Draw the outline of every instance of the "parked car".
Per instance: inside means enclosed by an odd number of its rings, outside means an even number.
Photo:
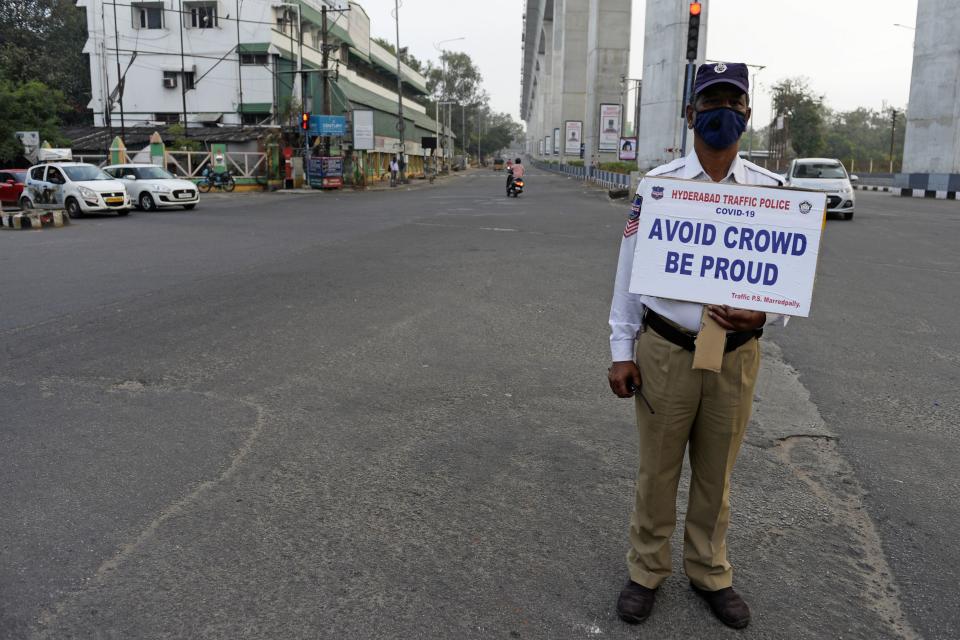
[[[193,209],[199,201],[198,189],[193,182],[177,178],[163,168],[149,164],[121,164],[104,167],[104,172],[122,181],[132,202],[141,209],[149,211],[159,208],[174,207],[182,207],[188,210]]]
[[[27,170],[23,169],[0,169],[0,204],[8,206],[18,206],[24,186]]]
[[[847,220],[853,219],[855,206],[855,193],[851,182],[857,182],[857,176],[848,174],[840,161],[835,159],[819,158],[799,158],[792,161],[785,176],[787,186],[823,191],[827,193],[827,212],[841,215]]]
[[[28,170],[25,185],[20,200],[22,208],[31,208],[35,204],[57,204],[63,206],[71,218],[76,218],[88,213],[113,211],[122,216],[127,216],[132,206],[123,184],[92,164],[71,162],[35,165]]]

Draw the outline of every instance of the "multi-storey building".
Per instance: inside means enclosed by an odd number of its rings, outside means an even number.
[[[96,126],[128,126],[184,122],[189,126],[274,124],[288,126],[299,121],[301,111],[324,112],[324,74],[329,79],[327,102],[331,114],[347,113],[353,109],[373,109],[377,152],[399,151],[397,58],[370,38],[370,20],[360,4],[337,0],[77,0],[87,13],[88,37],[84,52],[89,55],[92,93],[90,104]],[[400,63],[407,154],[421,155],[421,137],[434,136],[435,120],[426,110],[427,85],[424,75]],[[323,45],[326,40],[328,57],[325,73]],[[324,13],[328,24],[324,37]]]

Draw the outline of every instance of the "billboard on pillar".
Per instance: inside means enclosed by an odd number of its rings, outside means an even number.
[[[545,136],[544,140],[545,150],[545,155],[553,155],[553,136]]]
[[[620,104],[608,104],[604,103],[600,105],[600,111],[599,134],[598,138],[599,142],[598,147],[599,151],[605,151],[616,152],[618,149],[621,131],[621,114],[622,110]]]
[[[544,141],[545,140],[542,139],[538,140],[538,155],[543,157],[544,153]]]
[[[553,133],[553,155],[559,155],[560,151],[559,152],[560,146],[560,128],[554,128]]]
[[[621,137],[619,143],[618,159],[624,161],[633,161],[637,159],[637,137]]]
[[[564,148],[565,155],[578,155],[581,149],[582,131],[583,125],[582,121],[565,121]]]

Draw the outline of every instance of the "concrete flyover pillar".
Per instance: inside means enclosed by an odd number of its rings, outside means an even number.
[[[688,28],[688,3],[675,0],[647,0],[646,4],[641,103],[638,136],[638,165],[642,172],[672,160],[680,155],[682,129],[685,125],[681,114]],[[697,66],[705,59],[709,1],[702,4]],[[688,135],[688,152],[692,144],[692,138]]]
[[[541,122],[540,137],[545,138],[549,136],[552,144],[552,138],[554,125],[553,78],[554,57],[553,40],[553,25],[552,20],[545,18],[543,24],[543,30],[541,38],[541,53],[539,58],[540,66],[540,80],[538,88],[538,93],[540,97]],[[547,154],[545,148],[545,157],[553,157],[552,154]]]
[[[601,104],[621,105],[622,78],[627,77],[629,61],[631,16],[631,0],[589,0],[588,13],[586,81],[584,123],[585,165],[589,167],[600,162],[617,160],[617,148],[602,152],[598,148],[601,134],[616,135],[610,133],[611,125],[606,117],[601,125]],[[622,108],[620,121],[612,124],[619,131],[622,126]]]
[[[960,4],[955,0],[919,0],[917,14],[912,73],[905,137],[902,172],[895,177],[895,184],[905,195],[914,190],[923,190],[928,196],[946,192],[947,197],[956,198],[960,187],[960,36]]]
[[[583,131],[582,126],[585,115],[586,104],[588,32],[590,11],[590,0],[562,0],[562,16],[555,10],[555,49],[558,55],[555,62],[554,83],[558,86],[557,103],[559,107],[559,125],[561,132],[561,162],[579,159],[579,148]],[[578,139],[569,142],[571,153],[566,153],[568,134],[566,130],[566,121],[581,122],[581,129],[573,135]],[[557,0],[557,8],[561,6]]]

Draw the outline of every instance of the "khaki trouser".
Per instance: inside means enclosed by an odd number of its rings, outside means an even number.
[[[649,328],[640,335],[636,358],[641,372],[643,393],[654,409],[654,415],[638,396],[636,404],[640,460],[630,532],[631,548],[626,556],[631,580],[649,588],[655,588],[672,573],[670,539],[676,524],[676,497],[685,450],[689,442],[691,478],[684,539],[684,570],[691,581],[702,589],[717,590],[732,585],[732,568],[726,558],[726,534],[729,522],[730,477],[750,415],[760,359],[758,341],[754,339],[724,356],[721,373],[691,369],[694,354],[674,345]]]

